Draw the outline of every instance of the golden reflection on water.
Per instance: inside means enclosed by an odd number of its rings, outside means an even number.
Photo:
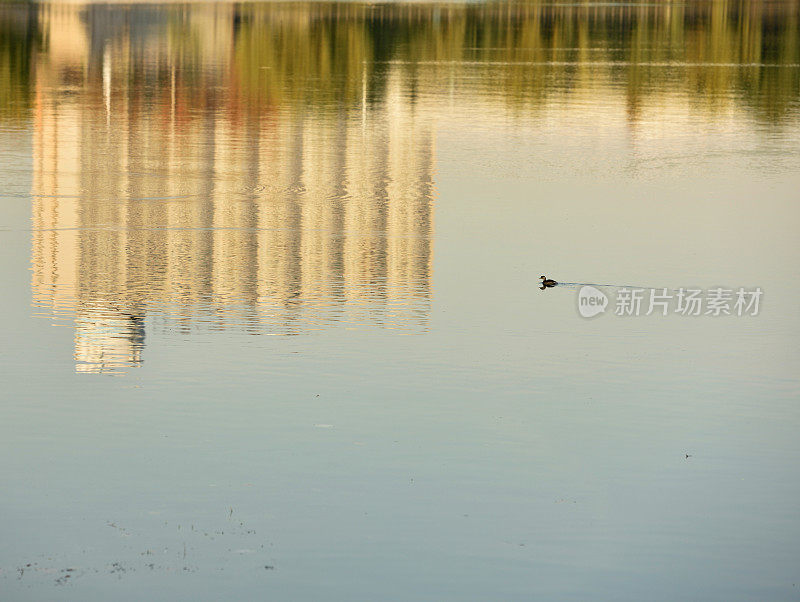
[[[333,111],[291,110],[280,106],[262,106],[257,114],[243,103],[227,62],[234,54],[233,38],[221,35],[232,26],[233,11],[229,6],[193,16],[217,43],[197,54],[209,64],[187,70],[180,52],[167,45],[141,43],[142,58],[137,60],[136,40],[128,38],[104,47],[93,74],[89,36],[82,36],[84,9],[58,6],[44,16],[50,52],[36,71],[33,154],[33,303],[75,314],[75,357],[80,371],[111,371],[140,363],[146,312],[155,310],[184,329],[241,327],[255,333],[292,334],[339,323],[349,327],[368,324],[417,332],[425,329],[430,305],[433,141],[429,124],[414,114],[401,81],[389,81],[381,102]]]
[[[624,97],[627,119],[635,127],[647,102],[663,107],[676,100],[712,114],[741,110],[770,125],[795,116],[800,86],[800,41],[797,2],[722,1],[707,3],[612,4],[531,2],[467,5],[262,4],[130,5],[47,4],[2,9],[0,21],[0,120],[33,119],[33,303],[74,319],[77,370],[93,372],[113,371],[140,364],[148,314],[179,330],[239,328],[254,333],[295,334],[338,324],[425,332],[430,312],[436,124],[476,107],[490,123],[494,115],[532,116],[570,97]]]

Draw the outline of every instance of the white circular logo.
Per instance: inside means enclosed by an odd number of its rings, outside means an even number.
[[[604,312],[608,304],[608,297],[600,290],[592,286],[586,285],[579,290],[578,299],[578,308],[580,315],[586,318],[590,318]]]

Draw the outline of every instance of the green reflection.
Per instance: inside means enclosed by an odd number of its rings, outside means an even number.
[[[43,5],[8,8],[0,13],[0,108],[4,116],[18,115],[28,107],[34,70],[32,55],[40,65],[59,62],[63,43],[38,52],[36,38],[84,38],[86,50],[71,72],[88,85],[100,76],[98,67],[105,39],[116,45],[130,35],[127,74],[138,93],[156,95],[174,75],[193,103],[214,103],[219,91],[208,86],[223,86],[231,98],[255,112],[274,106],[329,108],[379,100],[385,92],[388,62],[401,62],[410,95],[444,93],[452,82],[469,70],[474,94],[490,93],[512,107],[535,109],[551,96],[576,87],[587,80],[612,82],[626,91],[630,117],[635,119],[642,103],[679,89],[691,96],[698,107],[710,110],[733,99],[767,122],[778,122],[788,117],[800,94],[800,5],[796,2],[721,1],[702,3],[667,2],[641,5],[584,2],[572,5],[535,2],[447,5],[323,3],[277,3],[163,6]],[[79,13],[69,28],[63,22],[69,12]]]
[[[0,120],[15,120],[26,116],[29,108],[32,84],[31,80],[33,72],[33,57],[39,41],[35,7],[31,5],[21,6],[7,6],[0,3]]]
[[[753,3],[741,1],[686,5],[674,2],[642,6],[601,4],[553,5],[542,2],[439,6],[397,5],[244,5],[237,13],[238,30],[235,35],[236,72],[246,98],[274,104],[330,102],[351,103],[358,99],[361,79],[366,76],[370,98],[379,97],[385,82],[380,64],[386,61],[404,61],[412,85],[440,90],[453,69],[463,70],[473,63],[499,66],[477,72],[485,81],[478,91],[490,87],[509,103],[534,106],[555,90],[553,81],[572,80],[588,69],[625,86],[633,110],[647,95],[656,95],[683,85],[700,103],[712,104],[733,95],[767,120],[780,120],[798,96],[800,83],[797,3]],[[419,75],[420,64],[441,63],[436,76],[425,80]]]

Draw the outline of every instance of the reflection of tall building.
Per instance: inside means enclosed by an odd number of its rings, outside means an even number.
[[[191,21],[196,29],[207,25],[216,42],[212,53],[191,56],[208,64],[187,64],[168,42],[155,51],[145,42],[150,36],[171,40],[151,19],[132,17],[122,36],[105,35],[101,28],[117,26],[99,8],[55,7],[43,20],[51,49],[36,73],[32,260],[34,303],[75,313],[75,357],[81,371],[101,371],[139,364],[144,338],[144,317],[149,311],[186,327],[233,327],[290,333],[340,322],[417,330],[425,327],[430,304],[433,142],[430,128],[416,115],[399,78],[394,78],[380,102],[348,109],[281,107],[251,110],[237,98],[236,82],[222,66],[234,49],[232,7],[218,8],[205,21],[199,12]],[[151,54],[137,59],[136,48]]]

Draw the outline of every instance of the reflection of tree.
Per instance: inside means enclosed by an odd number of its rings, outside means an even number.
[[[30,106],[30,96],[33,56],[38,43],[38,34],[35,20],[36,8],[32,5],[14,8],[0,5],[0,120],[25,117]]]
[[[235,67],[239,86],[248,99],[274,105],[299,104],[353,103],[359,99],[365,77],[369,99],[380,97],[387,71],[380,61],[403,61],[411,86],[444,87],[455,69],[463,69],[465,63],[503,63],[503,68],[480,71],[488,85],[475,89],[497,89],[508,103],[535,108],[544,96],[567,89],[589,69],[625,86],[633,108],[648,96],[657,95],[682,84],[701,102],[715,103],[734,94],[767,120],[780,120],[800,92],[800,69],[785,66],[800,63],[800,40],[798,36],[798,2],[760,3],[724,1],[692,4],[665,2],[655,6],[605,5],[557,6],[537,2],[456,6],[382,5],[246,5],[237,15]],[[420,63],[433,63],[434,76],[419,82]],[[690,62],[693,66],[675,71],[666,67]]]
[[[386,86],[386,61],[401,61],[412,93],[446,87],[466,64],[503,64],[502,68],[479,69],[477,90],[494,89],[505,102],[522,110],[536,109],[546,96],[567,92],[579,82],[603,77],[627,89],[630,114],[635,118],[641,102],[682,85],[698,103],[714,111],[714,104],[732,97],[766,121],[782,121],[800,94],[800,69],[786,66],[800,64],[800,2],[729,0],[688,4],[670,1],[644,6],[587,2],[575,7],[537,1],[455,5],[384,5],[318,3],[107,7],[93,6],[82,8],[90,52],[96,59],[106,40],[116,40],[129,28],[148,28],[161,34],[157,51],[169,57],[159,63],[156,81],[146,80],[143,62],[153,49],[132,46],[129,78],[142,89],[166,83],[173,75],[196,94],[190,102],[215,102],[207,89],[209,67],[236,89],[243,104],[255,110],[280,106],[324,108],[380,100]],[[0,115],[19,114],[29,106],[32,64],[37,39],[36,16],[54,9],[46,5],[0,9]],[[668,64],[692,63],[692,67],[676,70],[664,67]]]

